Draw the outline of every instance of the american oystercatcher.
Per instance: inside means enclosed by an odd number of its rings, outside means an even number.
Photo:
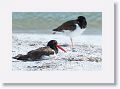
[[[13,57],[14,59],[26,61],[28,60],[29,61],[36,61],[42,57],[43,55],[50,56],[48,55],[53,55],[58,53],[58,48],[65,52],[66,52],[62,47],[58,45],[56,40],[53,40],[49,41],[46,47],[42,47],[28,52],[26,55],[18,54],[17,56]]]
[[[85,17],[84,16],[80,16],[75,20],[71,20],[64,23],[55,29],[52,30],[54,31],[53,34],[56,34],[56,32],[63,32],[63,33],[67,31],[71,32],[68,34],[70,37],[70,38],[72,45],[72,49],[73,47],[72,34],[76,33],[80,35],[85,29],[87,26],[87,22]],[[79,29],[78,30],[78,28],[79,28]]]

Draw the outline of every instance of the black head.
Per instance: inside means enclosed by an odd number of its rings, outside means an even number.
[[[83,16],[79,16],[77,20],[78,21],[78,25],[79,25],[81,29],[83,29],[87,27],[87,22],[85,17]]]
[[[56,40],[52,40],[48,42],[47,46],[48,46],[55,51],[56,55],[58,53],[57,42]]]
[[[58,52],[58,48],[65,52],[67,52],[60,46],[59,46],[56,40],[50,40],[47,45],[48,46],[55,51],[56,55]]]

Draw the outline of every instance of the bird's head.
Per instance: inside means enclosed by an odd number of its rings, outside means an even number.
[[[59,45],[58,44],[56,40],[50,40],[47,45],[48,46],[55,51],[56,55],[58,52],[58,48],[65,52],[67,52]]]
[[[87,27],[87,22],[85,17],[84,16],[80,16],[77,18],[78,24],[79,25],[81,29],[83,29]]]

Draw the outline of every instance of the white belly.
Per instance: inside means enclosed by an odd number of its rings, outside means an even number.
[[[71,37],[80,36],[85,30],[86,29],[81,29],[77,23],[76,25],[76,29],[73,31],[72,32],[67,30],[68,31],[65,31],[66,34]]]

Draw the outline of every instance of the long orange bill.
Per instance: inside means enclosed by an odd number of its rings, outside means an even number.
[[[65,52],[67,52],[59,45],[55,46],[60,49]]]

